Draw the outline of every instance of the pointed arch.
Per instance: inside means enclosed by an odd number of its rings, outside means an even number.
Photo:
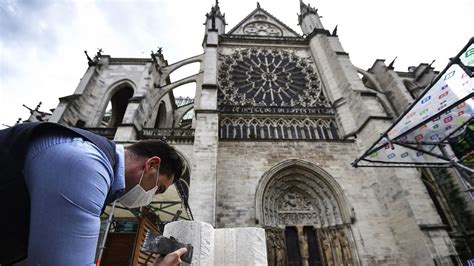
[[[158,110],[156,117],[155,124],[155,128],[162,128],[166,127],[167,123],[167,107],[164,101],[161,101],[159,105]]]
[[[312,163],[298,159],[289,159],[279,163],[264,173],[258,184],[256,192],[256,217],[261,225],[266,226],[281,226],[294,223],[311,224],[317,228],[348,224],[352,223],[353,217],[351,208],[343,193],[342,189],[334,178],[328,173],[318,166]]]
[[[125,79],[116,82],[110,86],[107,90],[105,94],[104,100],[101,105],[102,111],[101,120],[99,126],[103,126],[111,128],[117,127],[122,121],[124,117],[128,104],[129,99],[132,98],[135,92],[135,87],[133,82],[129,79]],[[110,110],[107,110],[109,106]]]

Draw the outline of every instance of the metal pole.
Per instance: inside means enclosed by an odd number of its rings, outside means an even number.
[[[471,173],[474,173],[474,169],[468,167],[457,162],[454,162],[454,164],[460,168],[461,168]]]
[[[100,265],[102,256],[104,251],[107,238],[112,220],[113,215],[115,207],[116,201],[114,201],[112,205],[110,213],[108,218],[107,221],[106,227],[102,241],[102,242],[99,249],[99,253],[96,260],[96,265]]]
[[[457,175],[460,176],[461,181],[463,184],[466,190],[465,191],[470,195],[471,201],[474,201],[473,187],[470,184],[462,175],[457,168],[458,167],[462,168],[467,170],[465,166],[455,162],[455,164],[454,169]],[[474,172],[470,169],[468,168],[470,172]]]
[[[453,169],[455,173],[461,181],[465,189],[465,192],[467,192],[471,199],[471,201],[474,201],[474,196],[472,191],[472,187],[470,186],[469,182],[467,182],[463,176],[456,167],[459,167],[472,173],[474,170],[467,167],[459,163],[455,160],[451,159],[451,162],[454,167],[453,168]],[[452,158],[451,157],[446,149],[445,150],[444,144],[440,144],[439,147],[444,156],[448,157],[446,158]]]

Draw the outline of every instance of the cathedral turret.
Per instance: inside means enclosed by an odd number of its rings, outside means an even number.
[[[307,5],[301,0],[300,1],[300,12],[301,12],[298,16],[298,20],[299,24],[301,27],[304,34],[307,35],[311,33],[316,29],[324,29],[324,28],[320,20],[320,17],[317,12],[318,10],[310,6],[309,4]]]
[[[216,213],[217,203],[216,199],[217,191],[217,172],[219,133],[219,121],[217,105],[217,95],[218,87],[217,77],[219,36],[225,33],[225,19],[220,10],[218,0],[216,0],[216,4],[212,8],[210,13],[206,14],[205,33],[203,44],[204,51],[201,64],[202,81],[197,85],[194,109],[195,116],[194,146],[193,160],[204,163],[194,164],[192,169],[193,175],[193,184],[190,188],[189,197],[189,202],[192,210],[200,210],[193,213],[195,221],[203,221],[215,226],[216,222]]]
[[[206,14],[206,19],[205,26],[206,24],[205,34],[208,35],[210,31],[211,32],[217,32],[218,35],[226,33],[225,32],[225,14],[221,13],[218,0],[216,0],[216,4],[212,7],[210,12]]]

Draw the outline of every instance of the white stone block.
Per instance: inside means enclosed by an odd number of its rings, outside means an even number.
[[[191,265],[202,266],[214,265],[214,229],[210,224],[202,222],[192,221],[177,221],[166,224],[163,235],[167,237],[172,236],[182,243],[191,244],[193,247],[193,256]],[[183,265],[190,265],[188,264],[183,262]]]
[[[215,261],[216,265],[267,265],[267,257],[265,235],[264,229],[248,227],[246,228],[231,228],[215,229]]]
[[[214,230],[210,224],[202,222],[192,221],[177,221],[165,225],[164,236],[168,237],[172,236],[183,243],[188,243],[192,244],[194,249],[192,263],[191,265],[205,266],[210,265],[246,265],[250,266],[267,265],[266,240],[264,229],[248,227],[242,228],[226,228]]]

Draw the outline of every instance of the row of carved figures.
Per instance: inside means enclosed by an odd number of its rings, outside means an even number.
[[[320,258],[318,265],[326,265],[330,266],[341,265],[345,265],[349,266],[354,265],[350,244],[347,233],[348,228],[341,227],[325,228],[317,228],[310,227],[311,230],[304,230],[305,226],[295,226],[297,237],[297,248],[291,250],[299,250],[299,258],[301,263],[297,264],[304,266],[315,265],[310,262],[310,255],[316,256]],[[266,228],[267,242],[267,251],[268,265],[285,266],[289,264],[287,250],[288,241],[285,237],[285,232],[289,227],[286,229],[272,227]],[[308,239],[313,237],[316,239],[317,247],[311,246]],[[308,234],[314,234],[312,237]]]

